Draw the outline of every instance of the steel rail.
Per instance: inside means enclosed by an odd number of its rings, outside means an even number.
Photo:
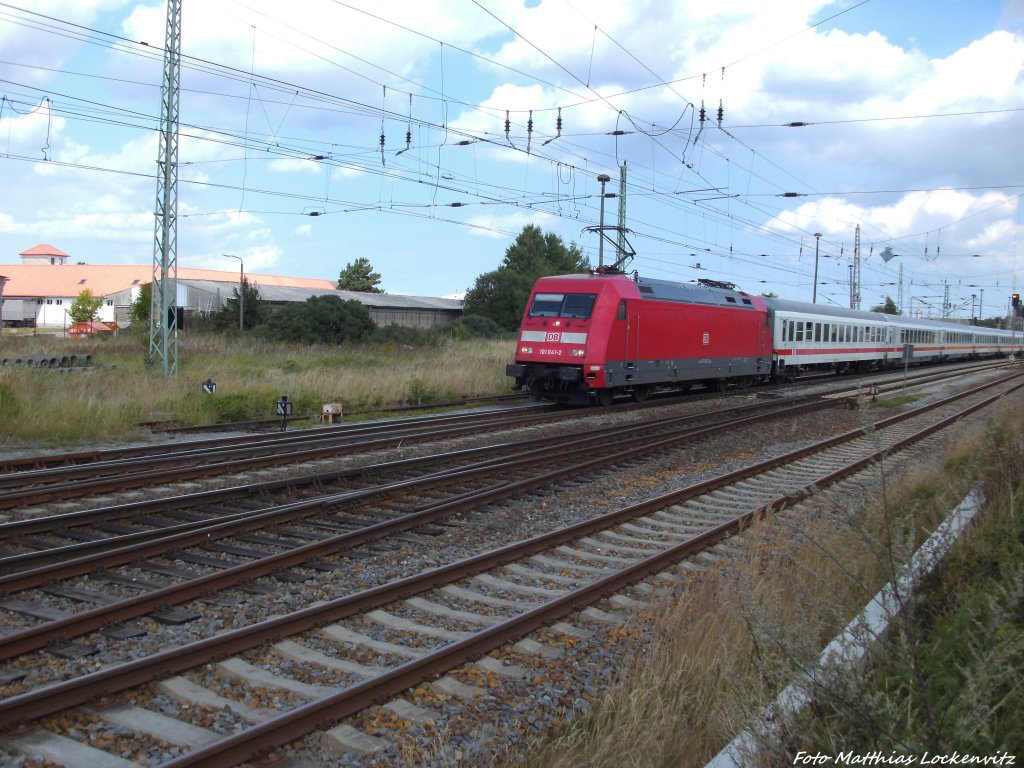
[[[758,518],[794,505],[816,492],[870,466],[1003,397],[1007,393],[1000,393],[820,478],[794,493],[785,495],[698,535],[531,610],[392,669],[378,676],[343,689],[337,693],[309,703],[244,731],[190,751],[163,764],[163,768],[187,768],[191,766],[226,768],[264,754],[361,711],[557,621],[740,532]]]
[[[277,508],[287,515],[292,509],[300,513],[306,504],[350,502],[420,485],[440,484],[450,479],[464,479],[469,469],[481,471],[509,464],[502,454],[514,451],[519,465],[530,464],[522,459],[536,456],[550,463],[552,459],[547,447],[557,444],[561,450],[555,460],[566,461],[574,459],[570,451],[582,452],[591,444],[631,434],[638,428],[645,429],[644,435],[626,439],[646,439],[647,433],[679,427],[689,422],[716,419],[711,426],[728,427],[741,413],[765,411],[759,418],[800,414],[808,400],[797,397],[795,410],[792,399],[746,405],[712,413],[682,415],[645,422],[641,425],[614,425],[588,430],[569,438],[559,435],[481,447],[348,469],[301,481],[306,483],[350,480],[356,478],[369,479],[370,474],[438,464],[452,457],[462,459],[496,452],[498,456],[403,481],[395,481],[355,491],[325,494],[315,498],[168,526],[0,558],[0,595],[13,590],[6,575],[55,562],[67,564],[80,557],[211,527],[220,539],[232,532],[221,533],[221,524],[268,518],[258,517]],[[159,511],[169,506],[179,509],[187,499],[207,501],[237,496],[238,488],[202,492],[166,500],[156,499],[56,516],[0,524],[0,540],[33,533],[52,532],[136,515],[147,510]],[[297,481],[291,480],[244,487],[248,494],[265,493],[269,487],[293,489]],[[840,405],[841,401],[811,401],[816,408]]]
[[[534,415],[445,429],[432,428],[408,432],[403,432],[387,437],[370,438],[359,443],[337,435],[326,445],[283,453],[275,453],[271,447],[264,447],[270,453],[251,457],[247,448],[238,448],[246,456],[228,460],[208,461],[209,455],[197,453],[188,457],[193,463],[174,469],[140,471],[129,475],[110,475],[98,478],[26,487],[0,493],[0,510],[64,499],[79,497],[95,493],[116,491],[160,483],[167,483],[241,471],[280,466],[365,451],[381,449],[437,439],[448,439],[458,436],[519,426],[535,421],[551,420],[550,415]],[[181,463],[182,455],[173,455],[165,460],[156,459],[159,464]],[[88,473],[88,467],[72,467],[75,471]],[[7,476],[16,479],[25,472]],[[222,457],[222,452],[213,456]],[[148,459],[139,461],[150,463]]]
[[[368,465],[296,478],[267,481],[204,491],[169,498],[150,499],[86,510],[0,523],[0,542],[15,537],[95,524],[99,521],[107,522],[142,513],[185,507],[236,496],[273,493],[280,490],[347,480],[359,477],[367,479],[373,474],[430,465],[447,460],[459,460],[495,452],[515,452],[552,445],[567,445],[567,437],[562,434],[502,443]],[[732,407],[715,411],[713,415],[722,417],[807,401],[806,395]],[[709,412],[666,417],[644,422],[641,426],[652,429],[708,418]],[[615,424],[576,432],[575,438],[614,436],[622,433],[623,425]],[[0,568],[8,560],[0,558]],[[200,522],[189,526],[205,524]]]
[[[225,449],[251,449],[276,450],[283,446],[319,441],[342,441],[382,434],[398,436],[462,424],[494,424],[500,427],[508,420],[536,418],[569,418],[570,412],[558,412],[550,406],[503,408],[459,414],[446,414],[381,421],[340,424],[336,426],[307,428],[270,436],[265,434],[212,438],[190,441],[175,445],[143,446],[52,455],[41,455],[0,461],[0,468],[23,466],[32,468],[6,470],[0,476],[0,487],[9,487],[39,478],[81,477],[108,467],[115,470],[151,461],[169,462],[179,458],[192,458],[211,454],[216,455]]]
[[[295,567],[317,558],[416,528],[439,519],[539,487],[674,446],[682,441],[715,434],[723,425],[714,424],[649,442],[646,437],[638,447],[624,448],[621,442],[611,446],[613,453],[511,482],[502,482],[424,506],[413,513],[290,549],[107,605],[101,606],[0,637],[0,661],[45,647],[57,637],[66,638],[80,636],[112,623],[137,618],[157,609],[189,601],[284,568]],[[225,531],[218,524],[153,541],[141,546],[127,547],[83,557],[52,567],[44,567],[0,577],[0,590],[10,593],[93,572],[99,569],[132,562],[237,534],[237,529]],[[269,519],[279,522],[281,516],[308,516],[327,508],[325,499],[309,502],[298,502],[248,518],[239,525],[245,530],[264,528]],[[813,401],[784,409],[788,415],[831,407],[830,401]],[[728,422],[732,426],[740,426],[784,415],[772,410],[766,414],[750,416]],[[537,456],[505,462],[509,468],[550,458],[541,449]],[[364,491],[340,494],[339,503],[347,498]],[[457,469],[450,476],[468,474],[469,470]],[[406,487],[415,481],[400,481],[395,487]],[[494,464],[489,466],[472,472],[491,470]]]
[[[65,709],[237,653],[401,600],[451,583],[704,494],[718,488],[774,468],[959,400],[968,393],[964,393],[878,422],[713,479],[554,531],[331,601],[139,659],[92,672],[75,679],[35,689],[0,702],[0,718],[12,724],[48,716]],[[442,665],[415,672],[416,663],[437,664],[426,657],[386,673],[376,694],[369,691],[369,681],[305,706],[236,737],[224,739],[165,764],[177,768],[189,765],[229,766],[303,735],[310,730],[346,716],[345,698],[358,696],[370,703],[405,689],[437,673]],[[455,645],[459,654],[446,653],[448,668],[502,644],[495,637],[497,626]],[[740,529],[753,515],[781,507],[787,497],[795,501],[824,486],[821,478],[798,492],[766,504],[715,529],[722,536]],[[901,448],[992,403],[1024,385],[1018,384],[899,441]],[[869,465],[895,450],[891,445],[826,476],[838,478]],[[610,576],[631,582],[641,577],[644,562],[653,573],[665,566],[650,558],[629,568],[629,576]],[[553,621],[541,619],[533,611],[520,617],[522,634]],[[583,600],[565,596],[556,602],[562,615],[583,606]],[[587,588],[596,599],[615,590],[610,581],[600,581]],[[710,546],[711,531],[666,551],[685,555],[685,547],[695,540]],[[1008,381],[1004,380],[973,389],[972,393]]]
[[[11,474],[16,475],[30,472],[73,467],[82,464],[109,462],[151,456],[172,455],[180,450],[214,449],[220,447],[259,444],[268,441],[307,441],[312,437],[326,436],[330,433],[343,430],[347,435],[366,430],[381,430],[426,424],[436,424],[451,420],[469,420],[493,415],[497,417],[523,411],[542,410],[559,414],[563,419],[578,414],[580,410],[559,411],[549,404],[534,405],[511,408],[498,408],[470,413],[431,415],[375,422],[354,424],[350,422],[332,427],[310,427],[273,437],[250,435],[206,438],[192,441],[180,446],[166,445],[103,449],[0,459],[0,480]],[[954,374],[999,367],[1007,363],[985,363],[956,370]],[[897,370],[872,372],[861,376],[894,375]],[[935,376],[934,372],[913,373],[909,378]],[[649,401],[638,407],[659,407],[662,403]],[[831,374],[816,379],[833,378]],[[810,379],[802,383],[817,383]],[[945,371],[941,375],[950,375]]]

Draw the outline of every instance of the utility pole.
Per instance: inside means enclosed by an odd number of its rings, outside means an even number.
[[[616,265],[623,262],[626,249],[625,230],[626,232],[626,176],[627,172],[625,160],[620,169],[619,199],[618,216]]]
[[[816,239],[815,261],[814,278],[814,282],[812,296],[812,303],[816,303],[816,298],[818,278],[819,248],[821,233],[815,233],[814,235]]]
[[[902,262],[901,262],[899,270],[898,297],[898,308],[901,314],[903,310],[904,294],[904,268]]]
[[[4,287],[8,279],[7,277],[0,275],[0,336],[4,335],[3,334],[2,305],[3,307],[3,293]]]
[[[601,184],[601,198],[600,209],[599,232],[599,269],[603,269],[604,233],[605,186],[611,177],[603,173],[596,178]]]
[[[855,230],[855,238],[853,264],[851,286],[851,309],[861,309],[861,253],[860,246],[861,242],[860,233],[860,227],[858,223]]]
[[[178,324],[176,270],[178,145],[180,60],[181,0],[167,0],[167,11],[163,85],[161,91],[161,128],[159,136],[157,192],[155,211],[155,229],[150,324],[149,362],[154,365],[159,358],[164,375],[177,374],[177,338]]]

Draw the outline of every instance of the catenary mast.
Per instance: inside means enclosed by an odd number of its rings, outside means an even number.
[[[178,144],[180,61],[181,0],[168,0],[160,122],[157,189],[155,211],[155,232],[151,299],[149,361],[154,366],[158,360],[164,373],[169,376],[177,373],[177,342],[178,320],[176,272]]]

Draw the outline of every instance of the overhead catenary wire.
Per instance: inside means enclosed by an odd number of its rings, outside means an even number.
[[[301,99],[315,100],[324,105],[340,105],[344,102],[331,94],[326,94],[305,90],[293,89],[289,89],[289,84],[279,81],[267,82],[258,78],[254,72],[249,72],[249,83],[258,82],[262,85],[256,87],[255,93],[266,114],[266,106],[272,103],[270,99],[265,99],[261,91],[264,86],[280,93],[288,93],[297,109],[311,108],[310,104],[300,104]],[[272,144],[281,145],[274,149],[280,149],[287,155],[298,159],[301,155],[302,151],[296,142],[292,141],[290,147],[284,146],[286,139],[281,133],[280,129],[283,124],[283,118],[277,129],[273,130],[273,125],[267,115],[267,122],[270,129],[267,140],[263,138],[261,146]],[[722,216],[724,221],[739,221],[740,217],[735,216],[735,212],[729,210],[733,201],[738,198],[734,195],[722,197],[725,201],[725,211],[717,209],[713,201],[706,202],[696,201],[691,204],[703,210],[705,214],[716,217]],[[379,118],[382,127],[386,119],[392,119],[390,116],[386,117],[386,104],[382,103],[381,110],[359,102],[352,99],[345,108],[351,109],[352,114]],[[449,164],[442,159],[439,149],[448,142],[442,141],[433,144],[439,148],[438,161],[434,168],[433,179],[440,180],[441,176],[447,173],[451,173]],[[586,163],[573,166],[563,164],[561,158],[551,157],[544,157],[546,161],[552,163],[552,167],[565,168],[574,168],[575,173],[586,175],[588,171]],[[537,144],[544,146],[547,142],[532,141],[533,137],[533,128],[528,124],[526,132],[526,151],[536,155]],[[752,197],[757,193],[751,193],[749,189],[750,180],[755,177],[749,172],[746,177],[748,188],[747,193],[742,196],[744,203],[749,206],[751,211],[764,210],[764,206],[751,206]],[[358,144],[353,143],[350,162],[365,173],[365,157],[361,160],[359,156]],[[407,136],[411,135],[411,127],[414,122],[412,118],[412,94],[409,92],[409,114],[400,116],[407,121]],[[212,61],[205,64],[195,64],[206,68],[202,71],[216,72],[225,76],[229,76]],[[437,123],[425,121],[416,121],[417,125],[428,131],[437,130]],[[649,127],[645,125],[638,133],[653,134],[659,130],[652,121]],[[439,101],[443,105],[449,104],[450,95],[442,85],[442,97]],[[479,134],[475,135],[466,133],[467,140],[488,140],[485,134]],[[515,149],[512,138],[516,133],[506,130],[507,146]],[[572,149],[572,135],[565,135],[564,148]],[[449,120],[443,115],[439,123],[446,131],[450,126]],[[120,49],[127,53],[130,43],[119,43]],[[658,190],[659,185],[654,183],[651,190],[654,194],[665,194]],[[727,155],[721,154],[726,167],[731,166]],[[521,195],[524,187],[516,187],[514,191]],[[676,123],[686,115],[685,106]],[[407,138],[406,145],[406,150],[410,149],[412,142]],[[221,139],[227,145],[231,145],[231,138]],[[247,82],[244,78],[236,74],[235,78],[242,82]],[[382,164],[385,155],[381,146],[380,157]],[[560,126],[555,135],[562,137],[562,132]],[[573,199],[582,200],[587,200],[587,195]],[[514,190],[506,186],[504,191],[511,192]],[[676,201],[668,200],[668,205],[674,205]],[[654,166],[652,161],[652,172],[658,173]],[[706,149],[715,149],[706,145],[701,145]],[[196,127],[200,130],[207,130],[207,127]],[[499,200],[504,198],[499,194],[495,196]],[[511,200],[514,196],[508,195],[506,200]],[[625,115],[633,122],[633,118],[627,114]],[[779,240],[779,244],[784,244],[785,240]],[[250,137],[246,136],[245,141],[249,141]],[[380,135],[385,135],[382,128]],[[413,175],[409,180],[416,180]],[[458,103],[452,99],[451,104]],[[522,73],[532,78],[530,74]],[[495,185],[496,189],[502,185]],[[516,151],[525,151],[521,149]]]

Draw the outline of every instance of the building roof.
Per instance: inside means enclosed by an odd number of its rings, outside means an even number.
[[[35,255],[42,256],[57,256],[70,258],[70,255],[51,245],[45,244],[40,244],[20,253],[21,256],[31,256]]]
[[[108,296],[152,281],[152,266],[133,265],[51,264],[16,264],[12,265],[0,265],[0,269],[8,279],[4,292],[5,297],[26,297],[37,298],[77,296],[87,288],[95,296]],[[254,274],[245,274],[249,281],[260,286],[287,286],[300,288],[333,289],[335,284],[332,280],[316,278],[301,278]],[[179,281],[208,280],[238,283],[237,272],[204,269],[178,268],[176,276]]]
[[[8,279],[3,291],[4,298],[75,298],[86,288],[97,297],[110,296],[152,281],[152,266],[132,265],[32,264],[0,265],[0,270]],[[370,308],[461,310],[461,300],[343,291],[336,290],[336,281],[319,278],[305,278],[246,273],[245,278],[258,288],[263,299],[273,302],[301,302],[313,295],[336,295],[344,300],[353,299]],[[180,268],[176,271],[178,282],[211,295],[232,296],[239,279],[239,272],[206,269]]]

